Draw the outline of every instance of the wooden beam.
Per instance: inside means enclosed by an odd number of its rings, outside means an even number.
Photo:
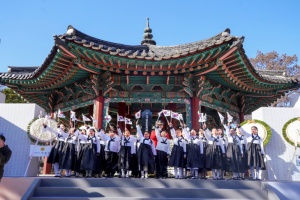
[[[100,74],[100,72],[90,69],[84,66],[80,63],[77,63],[77,66],[82,69],[91,73],[98,74]]]

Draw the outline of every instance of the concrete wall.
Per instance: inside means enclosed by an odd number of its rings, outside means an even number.
[[[27,135],[27,127],[29,122],[33,119],[38,116],[42,108],[35,104],[0,104],[0,132],[3,133],[6,138],[6,144],[11,148],[12,152],[12,156],[10,161],[5,165],[4,172],[4,176],[23,176],[29,161],[29,153],[31,141],[29,139]]]
[[[6,96],[1,92],[0,93],[0,103],[5,103]]]
[[[267,169],[262,176],[270,180],[275,180],[274,173],[278,180],[287,180],[300,181],[300,166],[296,166],[296,158],[293,159],[292,163],[291,163],[295,150],[294,146],[286,142],[282,135],[282,129],[285,123],[289,120],[296,117],[300,117],[300,108],[268,107],[262,107],[252,113],[252,119],[256,119],[261,120],[267,123],[271,127],[272,131],[272,136],[269,143],[265,147],[266,154],[270,157],[269,163],[270,164],[266,163]],[[300,155],[300,150],[299,147],[296,151],[296,155]],[[290,173],[288,172],[290,167],[291,169]],[[274,175],[271,169],[273,169]]]

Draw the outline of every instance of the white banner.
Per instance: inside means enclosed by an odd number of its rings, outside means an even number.
[[[30,148],[30,155],[28,156],[37,157],[44,157],[44,156],[48,157],[51,150],[52,146],[43,146],[35,145],[31,145]]]

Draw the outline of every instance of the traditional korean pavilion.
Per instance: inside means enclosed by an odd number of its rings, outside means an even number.
[[[223,114],[228,112],[238,120],[243,121],[244,115],[250,113],[260,107],[270,105],[287,91],[300,87],[296,78],[284,76],[282,72],[266,71],[259,71],[254,69],[246,55],[243,46],[244,37],[233,36],[228,29],[208,39],[181,45],[171,46],[158,46],[153,39],[152,31],[147,20],[141,45],[127,45],[110,42],[90,36],[69,25],[65,34],[54,36],[54,45],[48,56],[40,67],[9,67],[9,72],[0,74],[0,83],[9,87],[22,96],[29,102],[38,104],[48,112],[76,110],[77,114],[93,115],[98,121],[98,127],[104,126],[104,116],[108,114],[114,116],[119,115],[134,118],[134,113],[140,110],[150,109],[155,119],[158,112],[163,109],[167,109],[182,113],[187,124],[191,125],[195,128],[199,128],[198,117],[198,111],[207,113],[209,123],[219,125],[217,110]]]

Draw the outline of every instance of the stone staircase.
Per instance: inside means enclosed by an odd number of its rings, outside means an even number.
[[[178,199],[176,200],[191,199],[198,199],[202,200],[207,199],[211,200],[218,199],[251,199],[259,200],[274,199],[269,197],[268,196],[268,191],[263,189],[262,182],[258,181],[245,181],[209,180],[200,180],[188,179],[184,180],[170,179],[121,179],[117,178],[109,179],[102,178],[98,179],[93,178],[89,179],[63,178],[41,178],[36,180],[23,199],[36,200],[44,200],[48,199],[59,200],[66,200],[70,199],[75,200],[93,200],[97,199],[114,200],[120,199],[129,200],[149,200],[147,199],[163,200]]]

